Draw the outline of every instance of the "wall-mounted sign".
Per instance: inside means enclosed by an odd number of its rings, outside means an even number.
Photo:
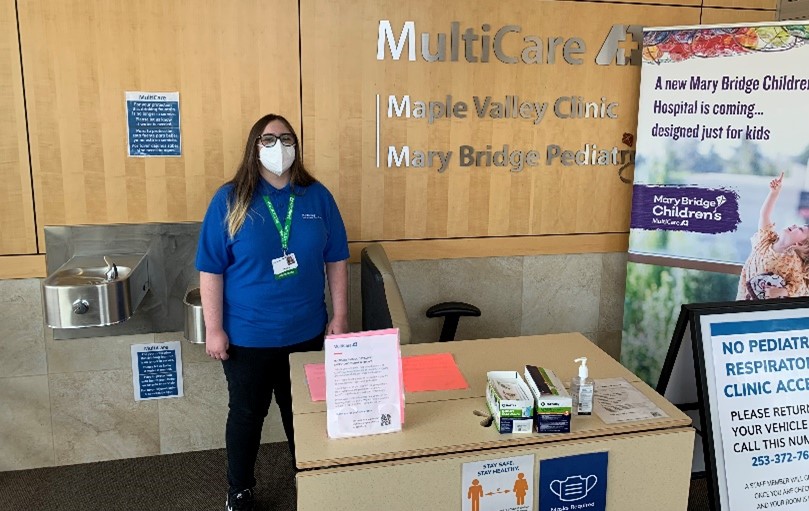
[[[494,57],[497,61],[508,64],[552,64],[564,62],[569,65],[582,65],[588,53],[586,41],[582,37],[570,36],[525,34],[522,25],[510,23],[495,27],[490,23],[483,22],[479,26],[461,27],[460,21],[451,21],[449,32],[423,32],[417,36],[415,20],[402,21],[398,36],[390,20],[379,20],[376,60],[399,60],[407,48],[406,60],[417,61],[417,42],[421,42],[420,53],[424,62],[456,62],[462,59],[468,63],[487,63]],[[603,41],[594,59],[598,65],[639,65],[641,61],[640,46],[642,39],[642,27],[638,25],[613,25]],[[638,44],[628,51],[621,44],[633,41]],[[503,49],[508,42],[513,47],[516,51]],[[447,50],[447,40],[449,40],[449,54]]]
[[[128,157],[181,156],[181,142],[179,96],[179,92],[162,93],[146,92],[126,92],[127,127],[128,141]]]
[[[183,396],[183,383],[181,349],[179,340],[163,343],[137,344],[131,345],[132,371],[133,375],[134,397],[136,401]]]
[[[621,110],[618,101],[607,96],[591,97],[564,94],[559,96],[527,97],[514,93],[501,96],[485,95],[457,98],[449,91],[445,96],[432,98],[415,98],[410,95],[380,94],[376,95],[377,168],[384,162],[388,168],[432,168],[441,174],[451,167],[467,167],[503,168],[513,172],[521,172],[527,168],[542,166],[603,166],[624,167],[634,163],[634,149],[630,146],[615,145],[604,147],[590,141],[571,148],[559,143],[547,143],[540,147],[518,147],[508,143],[479,145],[462,144],[452,148],[415,147],[408,144],[382,143],[379,135],[382,131],[380,112],[387,119],[423,119],[427,125],[455,120],[497,121],[501,122],[528,121],[531,126],[539,126],[547,116],[559,119],[616,120]],[[416,21],[404,21],[398,34],[389,20],[379,20],[376,60],[417,61],[417,42],[421,41],[420,53],[424,62],[446,62],[487,63],[492,59],[507,64],[554,64],[558,62],[576,66],[582,65],[588,52],[586,41],[580,37],[522,35],[522,25],[506,24],[498,28],[484,22],[480,27],[462,27],[459,21],[451,21],[449,33],[422,33],[420,39],[416,34]],[[640,46],[642,27],[635,25],[612,25],[593,60],[598,66],[640,64]],[[635,47],[628,50],[621,45],[634,42]],[[515,44],[522,50],[510,55]]]
[[[513,1],[499,8],[456,0],[440,3],[414,0],[406,5],[394,0],[364,0],[346,7],[321,0],[301,6],[303,108],[305,122],[318,128],[305,130],[304,157],[335,194],[352,240],[433,239],[497,236],[589,234],[608,237],[627,231],[634,159],[637,98],[643,22],[699,23],[699,8],[607,3]]]

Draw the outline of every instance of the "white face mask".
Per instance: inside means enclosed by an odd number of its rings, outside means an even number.
[[[278,140],[275,145],[271,147],[261,147],[259,154],[259,158],[263,166],[270,172],[279,177],[290,168],[295,159],[295,146],[285,146]]]

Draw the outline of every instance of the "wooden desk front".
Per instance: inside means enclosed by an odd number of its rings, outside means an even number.
[[[303,373],[303,364],[323,362],[323,352],[291,355],[293,401],[297,465],[302,471],[297,474],[299,511],[330,509],[362,510],[461,509],[461,471],[463,463],[534,453],[537,460],[597,451],[609,451],[608,511],[626,511],[651,509],[681,511],[687,507],[691,460],[694,433],[689,418],[579,333],[402,346],[403,356],[430,353],[451,352],[470,386],[467,390],[406,394],[406,421],[401,433],[334,440],[327,438],[325,404],[311,402]],[[494,427],[483,428],[473,410],[486,410],[485,395],[486,370],[516,370],[521,372],[525,363],[549,367],[567,382],[577,369],[572,359],[587,355],[593,378],[624,377],[651,399],[670,417],[609,426],[596,417],[574,417],[570,434],[499,434]]]

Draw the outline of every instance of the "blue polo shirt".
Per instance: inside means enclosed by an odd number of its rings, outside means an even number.
[[[200,271],[224,275],[223,326],[231,344],[248,347],[279,347],[298,343],[311,339],[323,331],[327,323],[325,300],[325,263],[341,261],[349,258],[346,231],[332,194],[319,182],[307,187],[294,187],[296,193],[287,252],[294,254],[298,263],[298,274],[276,280],[271,261],[283,255],[280,235],[263,197],[269,197],[283,227],[292,191],[289,185],[279,191],[261,178],[259,184],[242,227],[233,239],[228,237],[226,220],[228,199],[234,185],[226,184],[218,190],[211,201],[202,224],[196,258],[196,268]]]

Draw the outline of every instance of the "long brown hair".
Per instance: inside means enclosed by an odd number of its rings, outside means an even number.
[[[258,140],[268,124],[276,120],[282,122],[298,141],[295,146],[295,160],[288,171],[290,175],[290,184],[294,194],[296,187],[306,187],[317,181],[305,168],[301,159],[300,142],[292,126],[287,119],[280,115],[274,114],[267,114],[258,120],[253,126],[249,132],[242,161],[237,169],[235,176],[226,184],[232,184],[233,188],[228,201],[227,227],[229,236],[233,238],[243,225],[254,193],[259,184],[261,163],[259,159]]]

